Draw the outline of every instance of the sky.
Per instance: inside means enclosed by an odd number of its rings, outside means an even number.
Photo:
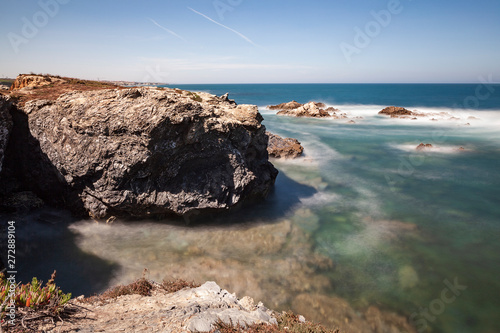
[[[500,0],[494,0],[213,0],[84,0],[1,0],[0,5],[0,77],[14,77],[20,73],[47,73],[87,79],[163,82],[173,84],[196,83],[477,83],[480,77],[491,77],[494,82],[500,82]]]

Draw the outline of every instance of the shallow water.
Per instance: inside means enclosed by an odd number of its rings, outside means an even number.
[[[46,280],[54,267],[58,269],[61,285],[77,294],[101,291],[110,285],[129,282],[145,274],[152,279],[175,278],[201,281],[213,279],[223,287],[242,296],[249,295],[273,308],[282,309],[293,307],[297,295],[307,293],[343,297],[356,309],[362,311],[371,305],[407,316],[421,332],[494,332],[498,327],[496,315],[500,309],[500,265],[500,198],[500,141],[499,134],[500,112],[445,109],[427,106],[418,110],[433,113],[448,112],[460,119],[448,120],[449,116],[440,116],[439,121],[395,119],[378,116],[379,105],[342,105],[341,110],[362,118],[349,125],[346,120],[302,119],[279,116],[264,107],[260,108],[267,129],[279,135],[297,138],[305,146],[305,156],[297,160],[272,161],[280,171],[275,190],[266,201],[230,215],[188,226],[175,221],[118,221],[111,225],[97,224],[91,221],[76,221],[58,211],[38,211],[29,216],[10,216],[18,225],[22,277],[27,280],[34,274]],[[433,144],[434,149],[421,151],[415,149],[420,142]],[[62,220],[69,227],[61,229]]]

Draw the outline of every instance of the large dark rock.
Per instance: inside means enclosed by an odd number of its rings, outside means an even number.
[[[65,93],[55,101],[37,100],[27,102],[21,111],[17,113],[21,136],[25,135],[28,146],[15,156],[25,167],[20,171],[29,184],[23,185],[38,194],[44,201],[60,203],[86,213],[95,218],[105,218],[112,215],[143,217],[160,214],[183,215],[202,211],[225,210],[247,199],[265,196],[274,183],[277,171],[268,160],[267,139],[261,117],[256,106],[235,104],[227,99],[201,93],[195,94],[179,90],[152,88],[134,88]]]
[[[9,98],[3,95],[0,95],[0,174],[2,170],[4,157],[7,146],[8,141],[10,136],[13,124],[11,117],[10,112],[12,105]]]
[[[402,116],[413,116],[418,115],[413,112],[402,107],[389,106],[380,111],[379,114],[388,115],[392,117],[393,118],[398,118]]]
[[[301,156],[304,149],[298,140],[293,138],[283,138],[270,132],[266,132],[269,138],[268,146],[267,151],[268,149],[269,156],[277,158],[296,158]]]

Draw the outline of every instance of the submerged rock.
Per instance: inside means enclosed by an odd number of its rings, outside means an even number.
[[[416,333],[416,330],[411,326],[406,318],[395,313],[382,311],[372,305],[362,314],[354,310],[347,301],[339,297],[314,294],[301,294],[296,297],[292,303],[293,310],[303,315],[309,320],[320,323],[329,327],[337,327],[343,332],[401,332]]]
[[[142,88],[66,92],[55,100],[35,100],[27,102],[17,115],[18,126],[22,129],[17,143],[24,146],[18,154],[21,178],[25,180],[25,185],[46,201],[67,206],[96,218],[105,218],[112,215],[142,217],[167,214],[185,215],[202,211],[227,210],[246,199],[264,197],[275,182],[277,171],[268,160],[267,139],[261,117],[255,105],[236,105],[225,96],[221,98],[213,95],[178,92],[172,89]]]
[[[280,158],[296,158],[301,156],[304,150],[304,149],[300,143],[297,139],[289,138],[283,138],[270,132],[266,132],[269,138],[267,151],[271,157]]]

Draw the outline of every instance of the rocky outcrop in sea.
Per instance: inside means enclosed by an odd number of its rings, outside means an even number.
[[[179,215],[188,216],[202,212],[226,210],[250,199],[265,197],[274,183],[277,171],[268,160],[267,139],[261,116],[255,105],[237,105],[226,96],[220,97],[208,94],[163,88],[141,88],[68,91],[55,99],[34,99],[10,108],[14,123],[10,144],[17,149],[7,149],[8,178],[14,177],[20,182],[18,189],[33,191],[46,202],[70,208],[76,212],[100,219],[115,216],[145,217],[159,215]],[[8,181],[3,176],[1,182]]]
[[[269,138],[268,145],[267,149],[270,157],[281,158],[296,158],[301,156],[304,150],[303,146],[300,143],[297,139],[291,138],[283,138],[275,134],[268,132],[266,132]]]

